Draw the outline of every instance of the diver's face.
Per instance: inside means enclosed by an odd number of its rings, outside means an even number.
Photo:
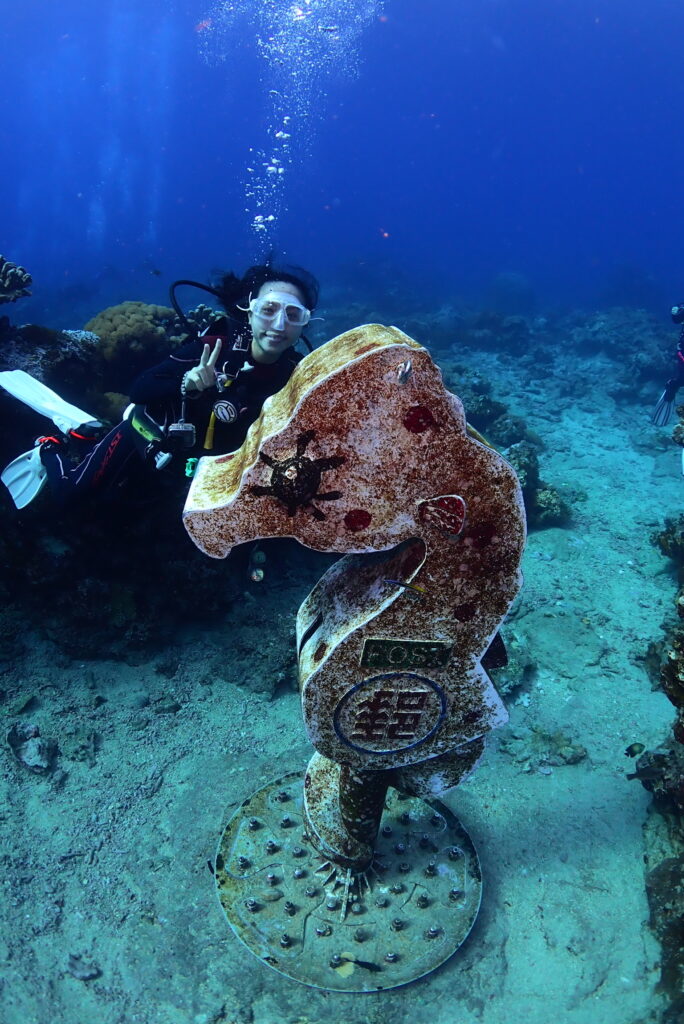
[[[263,364],[275,362],[285,349],[294,344],[300,337],[305,325],[290,324],[282,308],[278,315],[268,318],[262,317],[251,310],[248,317],[253,336],[251,349],[254,360]],[[283,301],[279,296],[292,295],[298,304],[304,305],[304,297],[295,285],[285,282],[274,281],[263,284],[255,298],[263,300],[273,296],[274,306],[282,307]]]

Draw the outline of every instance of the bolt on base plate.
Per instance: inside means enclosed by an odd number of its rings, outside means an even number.
[[[327,860],[312,846],[305,828],[302,776],[293,772],[274,781],[247,799],[227,824],[215,860],[215,873],[220,901],[235,935],[259,958],[279,972],[299,982],[320,989],[350,992],[372,992],[404,985],[434,971],[461,946],[473,926],[481,901],[481,873],[473,843],[454,814],[439,801],[426,801],[389,790],[371,865],[362,873],[354,873]]]

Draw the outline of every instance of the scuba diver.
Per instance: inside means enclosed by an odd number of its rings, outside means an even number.
[[[174,461],[185,466],[185,475],[190,477],[199,455],[232,451],[241,445],[251,424],[257,418],[265,399],[284,387],[303,355],[294,350],[318,301],[319,285],[313,276],[300,267],[276,267],[270,262],[250,267],[242,277],[226,272],[213,288],[187,279],[171,285],[171,302],[192,338],[134,381],[130,393],[131,402],[121,423],[110,429],[80,409],[66,403],[38,381],[18,370],[0,374],[0,384],[16,397],[53,420],[61,433],[38,438],[33,449],[13,461],[1,475],[18,509],[26,506],[47,483],[59,504],[66,505],[77,499],[108,497],[142,461],[161,469]],[[174,293],[181,285],[199,288],[216,296],[223,308],[202,335],[185,316]],[[88,444],[89,452],[74,466],[74,447]]]
[[[684,384],[684,303],[671,307],[671,315],[673,322],[681,327],[679,336],[676,356],[678,361],[675,375],[667,381],[665,388],[658,401],[652,415],[652,423],[657,426],[665,426],[669,422],[675,403],[677,392]]]

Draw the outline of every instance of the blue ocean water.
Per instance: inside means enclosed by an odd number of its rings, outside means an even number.
[[[485,888],[480,919],[459,955],[417,987],[364,997],[326,996],[277,976],[243,949],[219,911],[212,874],[222,822],[258,787],[310,758],[295,677],[292,632],[296,610],[329,561],[286,540],[234,552],[226,564],[199,557],[181,528],[178,492],[154,505],[150,481],[134,484],[135,505],[73,520],[56,512],[45,492],[21,515],[0,491],[0,706],[4,760],[0,765],[0,835],[8,896],[0,913],[1,1004],[8,1024],[74,1024],[96,1018],[145,1024],[309,1024],[549,1024],[677,1024],[683,955],[674,938],[665,986],[670,876],[651,879],[663,859],[674,880],[684,874],[680,817],[649,814],[651,766],[638,775],[630,750],[670,745],[674,709],[656,686],[665,620],[672,626],[677,582],[663,551],[682,558],[680,453],[666,429],[648,423],[652,406],[676,363],[670,305],[683,299],[684,258],[680,250],[684,7],[671,0],[304,0],[26,0],[2,1],[0,254],[31,271],[33,296],[0,308],[13,322],[76,329],[106,306],[131,300],[165,304],[174,278],[208,280],[218,268],[244,269],[267,254],[311,268],[321,280],[323,323],[314,328],[319,342],[370,317],[396,324],[428,347],[469,418],[525,477],[530,532],[524,563],[525,589],[503,631],[512,667],[495,681],[510,710],[510,727],[498,731],[473,779],[450,796],[480,850]],[[62,354],[52,335],[0,325],[3,366],[48,366],[53,386],[89,410],[106,389],[118,416],[126,402],[124,370],[113,384],[79,352]],[[2,394],[2,465],[29,445],[46,423]],[[669,539],[651,543],[670,515]]]
[[[433,0],[425,5],[405,0],[318,0],[313,17],[328,28],[326,51],[301,43],[310,20],[293,14],[282,35],[285,64],[255,41],[297,4],[111,0],[93,5],[71,0],[56,5],[30,0],[23,5],[5,5],[1,46],[4,87],[0,101],[3,162],[1,209],[3,255],[29,267],[45,304],[62,319],[77,294],[98,292],[94,307],[132,295],[159,301],[168,279],[183,275],[206,277],[210,267],[249,264],[265,242],[252,231],[253,204],[245,203],[246,168],[275,142],[273,89],[285,95],[278,113],[292,113],[277,219],[268,236],[279,252],[317,269],[324,279],[346,271],[353,282],[374,281],[378,266],[425,291],[475,297],[503,270],[529,277],[542,302],[586,303],[608,294],[612,301],[654,304],[681,286],[681,173],[684,149],[678,122],[684,89],[678,58],[684,11],[674,0],[646,4],[631,0]]]

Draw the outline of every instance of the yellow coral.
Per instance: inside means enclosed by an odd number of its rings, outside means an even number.
[[[150,350],[158,350],[160,346],[165,350],[168,345],[165,324],[175,316],[171,308],[134,301],[129,301],[108,308],[99,313],[85,325],[85,329],[99,335],[101,342],[101,354],[106,361],[118,359],[124,349],[129,353],[150,353]]]
[[[100,389],[127,393],[131,383],[141,373],[162,360],[175,345],[167,333],[167,327],[173,323],[175,314],[170,308],[136,301],[129,301],[105,309],[87,323],[86,329],[98,335],[100,339],[99,355],[100,363],[99,372],[102,378]]]

